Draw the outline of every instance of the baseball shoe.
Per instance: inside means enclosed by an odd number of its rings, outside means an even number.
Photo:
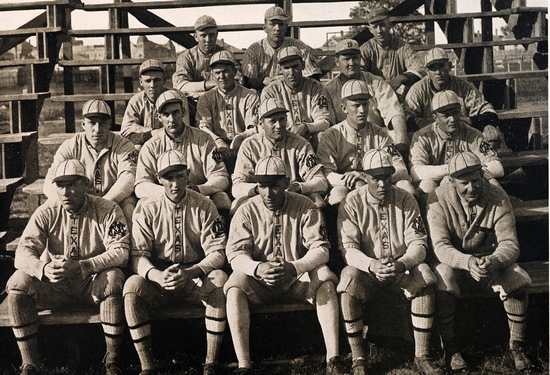
[[[525,343],[521,341],[513,341],[512,350],[511,348],[509,352],[510,356],[514,363],[516,370],[521,371],[531,368],[533,365],[532,361],[526,356],[525,351]]]
[[[105,375],[123,375],[122,371],[117,366],[116,362],[113,362],[109,363],[104,363],[105,369]]]
[[[445,357],[446,367],[452,371],[466,371],[467,367],[467,364],[463,358],[460,352],[456,351],[452,355],[449,353],[445,353]]]
[[[156,370],[146,369],[144,370],[142,370],[139,375],[157,375],[157,374]]]
[[[424,356],[414,358],[414,364],[416,368],[421,374],[426,375],[444,375],[445,371],[432,362],[426,355],[422,355]]]
[[[341,357],[339,356],[335,356],[331,358],[330,358],[326,366],[326,375],[343,375],[347,374],[344,369],[344,363]]]
[[[23,367],[21,367],[21,371],[20,374],[23,375],[38,375],[39,373],[37,369],[32,365],[30,364],[28,364]]]
[[[216,370],[217,366],[213,364],[209,363],[211,364],[205,364],[203,368],[203,375],[216,375]]]
[[[365,359],[358,359],[352,361],[352,365],[350,375],[366,375],[367,373],[367,364]]]
[[[253,369],[251,368],[237,368],[231,373],[234,375],[253,375]]]

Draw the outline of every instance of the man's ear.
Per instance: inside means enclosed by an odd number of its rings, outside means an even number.
[[[433,112],[432,115],[433,120],[436,121],[437,121],[437,116],[435,112]]]
[[[290,177],[286,176],[288,177],[285,177],[283,181],[285,190],[288,189],[289,185],[290,187]]]
[[[348,114],[347,109],[347,103],[346,99],[342,99],[341,104],[341,106],[340,104],[342,110],[346,115]]]

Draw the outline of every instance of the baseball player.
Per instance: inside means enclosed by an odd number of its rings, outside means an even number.
[[[197,113],[196,120],[200,129],[209,133],[214,140],[223,157],[229,171],[233,172],[236,155],[242,141],[246,138],[257,133],[257,109],[259,105],[259,97],[255,90],[245,88],[236,81],[237,65],[235,58],[229,51],[215,52],[210,61],[211,75],[217,85],[217,89],[211,90],[200,97],[197,106]]]
[[[300,41],[291,37],[285,37],[289,18],[283,9],[277,6],[273,6],[266,10],[264,17],[264,27],[267,37],[258,42],[253,43],[245,52],[242,63],[242,72],[245,86],[261,90],[272,81],[283,78],[278,71],[278,53],[283,47],[294,46],[300,50],[304,62],[303,75],[314,78],[322,74],[316,63],[313,56],[311,47]]]
[[[204,93],[216,87],[216,83],[211,76],[209,61],[213,54],[224,49],[216,43],[218,34],[218,28],[215,19],[207,15],[203,15],[197,19],[194,25],[196,39],[198,44],[190,49],[179,54],[176,61],[176,70],[172,77],[173,87],[192,96],[197,97]]]
[[[235,170],[232,176],[232,194],[237,199],[233,202],[232,213],[249,198],[258,194],[258,187],[252,177],[255,167],[261,158],[274,155],[283,159],[290,182],[288,187],[289,191],[306,195],[320,208],[326,205],[322,197],[326,192],[328,184],[320,165],[310,143],[298,135],[287,130],[287,110],[283,102],[277,99],[269,98],[262,102],[259,108],[259,118],[264,131],[248,138],[243,143],[238,154]]]
[[[411,87],[405,99],[404,106],[409,131],[415,131],[432,123],[432,112],[431,103],[435,93],[444,90],[454,91],[461,100],[461,113],[462,117],[480,131],[484,131],[485,127],[490,126],[489,130],[498,125],[498,117],[492,105],[484,98],[483,94],[470,83],[460,78],[450,74],[452,65],[445,50],[436,47],[428,51],[425,56],[425,65],[428,75]]]
[[[432,100],[433,118],[434,122],[415,133],[412,139],[411,148],[411,174],[414,182],[419,182],[419,192],[427,194],[434,190],[439,184],[442,179],[448,175],[448,163],[451,157],[462,151],[470,151],[476,154],[482,161],[484,177],[496,184],[498,183],[495,178],[504,176],[504,169],[496,153],[480,132],[461,121],[461,101],[453,91],[443,90],[435,94]]]
[[[136,173],[135,186],[135,192],[138,198],[163,196],[165,192],[163,187],[158,184],[157,167],[157,159],[163,152],[172,149],[178,150],[186,156],[189,172],[188,187],[210,197],[218,209],[229,210],[231,203],[225,191],[229,186],[229,177],[220,152],[216,148],[211,136],[201,130],[186,125],[183,120],[183,108],[184,97],[182,93],[176,90],[167,90],[160,95],[156,102],[158,116],[163,125],[164,129],[162,133],[146,142],[140,151]]]
[[[104,361],[106,374],[120,375],[117,363],[122,346],[125,327],[122,294],[122,290],[125,279],[124,273],[118,268],[126,265],[129,253],[129,238],[123,213],[118,205],[105,199],[87,194],[88,178],[82,163],[74,159],[69,159],[58,165],[53,174],[58,199],[48,199],[31,217],[21,237],[15,256],[16,271],[8,281],[7,286],[10,321],[22,358],[21,374],[30,375],[38,374],[39,362],[37,343],[38,317],[37,309],[68,309],[76,305],[99,306],[102,325],[105,334],[106,350]],[[46,251],[48,262],[41,257]]]
[[[65,141],[58,149],[46,176],[43,191],[46,196],[51,199],[57,199],[57,187],[53,180],[58,166],[63,162],[70,159],[78,159],[85,167],[87,182],[86,192],[91,195],[99,196],[119,204],[122,209],[127,222],[131,222],[132,216],[137,200],[133,193],[137,160],[137,153],[132,142],[110,131],[111,121],[111,110],[105,102],[99,99],[92,99],[85,103],[82,110],[82,127],[84,131]]]
[[[297,47],[291,46],[282,48],[278,53],[278,64],[282,79],[274,81],[263,89],[261,93],[261,101],[270,98],[276,98],[282,101],[287,109],[287,126],[289,130],[309,140],[315,149],[318,144],[319,133],[327,129],[330,124],[330,116],[327,98],[322,85],[317,81],[311,78],[303,76],[304,62],[301,52]]]
[[[371,96],[366,83],[359,80],[349,80],[343,85],[341,94],[343,111],[346,115],[346,120],[326,130],[321,138],[318,150],[319,159],[324,169],[324,173],[329,183],[329,192],[326,200],[331,205],[336,205],[352,190],[365,184],[363,170],[361,163],[365,152],[371,149],[383,148],[391,153],[396,171],[392,177],[392,181],[412,194],[417,194],[414,188],[408,180],[408,172],[401,156],[393,144],[393,141],[385,129],[372,124],[367,121]]]
[[[336,124],[346,120],[346,115],[342,109],[341,92],[343,84],[351,79],[362,80],[367,84],[371,98],[369,104],[368,121],[373,124],[386,127],[396,143],[396,148],[408,157],[408,146],[407,129],[403,109],[395,93],[389,84],[383,78],[361,70],[361,52],[357,41],[350,39],[344,39],[338,42],[335,52],[335,63],[341,73],[325,84],[325,88],[331,112],[331,123]]]
[[[393,157],[384,150],[372,149],[364,155],[363,166],[366,177],[366,185],[350,193],[340,204],[337,222],[338,246],[347,265],[342,271],[337,290],[340,295],[342,313],[349,342],[352,352],[352,375],[363,375],[367,373],[363,334],[363,306],[379,291],[402,293],[411,301],[411,314],[415,345],[414,365],[421,374],[445,374],[429,357],[430,336],[434,317],[435,303],[433,287],[436,283],[436,279],[430,268],[424,261],[427,249],[427,234],[416,199],[407,192],[392,185],[392,175],[395,171],[392,161]]]
[[[413,84],[421,79],[426,74],[423,70],[421,61],[417,58],[416,54],[410,45],[395,35],[391,33],[391,24],[389,20],[389,10],[382,7],[371,10],[367,17],[368,29],[374,36],[361,46],[361,54],[363,65],[363,69],[373,74],[381,77],[389,83],[393,90],[397,92],[401,103],[403,102],[406,92]]]
[[[288,191],[290,180],[283,160],[276,156],[267,156],[258,161],[254,171],[254,179],[257,184],[259,195],[252,198],[237,211],[233,221],[240,225],[231,225],[227,248],[227,257],[232,267],[233,271],[224,287],[227,298],[227,315],[239,367],[233,374],[252,374],[249,337],[250,323],[249,304],[264,304],[279,298],[305,300],[316,306],[318,318],[324,337],[327,353],[326,375],[344,374],[342,360],[339,355],[339,333],[338,302],[335,289],[337,278],[326,265],[329,257],[329,247],[322,215],[310,200],[301,195]]]
[[[518,371],[529,369],[533,364],[525,353],[525,334],[528,297],[525,287],[531,284],[530,276],[516,264],[520,253],[513,210],[507,195],[501,187],[491,184],[484,178],[480,159],[473,152],[465,151],[456,154],[449,162],[450,183],[440,185],[429,197],[427,219],[435,258],[432,266],[438,279],[436,295],[437,305],[436,317],[445,352],[446,365],[453,370],[465,369],[467,366],[456,345],[454,334],[454,318],[455,298],[459,296],[461,288],[478,288],[491,290],[498,293],[504,305],[510,331],[510,355]]]
[[[186,165],[186,156],[177,150],[169,150],[160,155],[157,161],[158,176],[165,192],[163,196],[139,201],[135,211],[130,260],[131,268],[136,274],[128,278],[123,290],[126,317],[132,338],[141,363],[141,375],[156,374],[152,347],[150,317],[151,310],[186,301],[201,303],[206,306],[205,319],[207,342],[207,352],[203,375],[215,375],[218,356],[226,324],[225,296],[222,288],[228,277],[220,268],[224,266],[226,239],[223,222],[211,200],[196,192],[186,188],[189,172]]]

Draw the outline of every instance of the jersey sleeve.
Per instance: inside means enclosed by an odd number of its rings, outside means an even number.
[[[259,69],[258,65],[259,63],[256,49],[261,48],[258,43],[253,43],[246,51],[243,57],[242,66],[242,76],[250,78],[259,78]]]
[[[185,51],[180,54],[177,58],[176,63],[176,70],[172,77],[173,87],[181,91],[184,91],[183,88],[186,83],[193,81],[193,75],[192,71],[194,68],[193,63],[191,60],[189,51]]]
[[[216,269],[220,269],[223,267],[225,260],[225,251],[227,240],[223,220],[219,214],[215,205],[212,201],[208,201],[205,209],[202,214],[203,218],[202,217],[201,245],[205,253],[205,258],[198,263],[198,265],[205,274],[207,274]]]
[[[426,256],[427,244],[427,231],[417,203],[414,197],[409,194],[405,194],[404,197],[402,211],[404,216],[403,221],[405,226],[404,231],[404,236],[406,248],[405,254],[399,259],[405,265],[406,269],[410,269],[420,263],[423,262]]]

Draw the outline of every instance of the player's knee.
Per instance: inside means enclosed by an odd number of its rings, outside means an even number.
[[[406,191],[410,194],[416,197],[418,194],[417,190],[415,188],[410,181],[406,180],[400,180],[395,183],[395,185],[398,187]]]
[[[92,290],[92,296],[95,302],[101,301],[112,295],[122,295],[124,285],[126,278],[123,272],[118,268],[111,268],[101,272],[97,274],[93,281]]]
[[[448,292],[456,296],[460,295],[460,290],[457,283],[457,279],[456,272],[453,268],[448,265],[443,263],[439,263],[432,269],[437,279],[437,283],[435,287],[438,292]]]
[[[35,291],[33,285],[34,282],[32,277],[24,272],[20,270],[16,270],[12,276],[9,279],[5,288],[6,292],[14,294],[25,294],[31,296],[35,294]]]
[[[145,293],[147,280],[140,275],[134,274],[129,277],[124,284],[122,295],[125,297],[128,294],[134,294],[143,297],[144,293]]]
[[[322,209],[325,207],[326,207],[326,202],[321,196],[319,193],[313,193],[311,194],[307,194],[307,197],[314,203],[317,208]]]
[[[439,185],[435,180],[427,179],[423,179],[425,180],[421,180],[419,185],[418,190],[419,193],[428,194],[434,191]]]
[[[223,288],[226,283],[228,279],[228,277],[226,273],[222,270],[213,270],[207,275],[207,279],[209,283],[214,284],[212,285],[216,288]]]

